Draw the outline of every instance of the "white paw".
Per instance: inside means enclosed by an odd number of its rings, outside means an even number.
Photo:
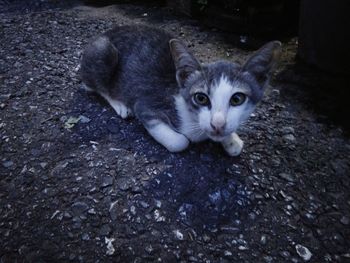
[[[122,102],[113,98],[112,98],[108,95],[104,93],[100,93],[101,96],[105,98],[112,107],[120,117],[124,119],[133,115],[132,110],[129,108]]]
[[[244,143],[239,137],[236,133],[232,133],[231,135],[222,142],[222,144],[226,152],[231,156],[237,156],[241,153]]]
[[[173,142],[169,142],[169,143],[163,145],[167,148],[168,151],[173,152],[180,152],[184,150],[188,147],[189,143],[189,140],[184,136],[180,134],[179,134]]]
[[[126,106],[126,105],[120,102],[114,102],[112,106],[119,116],[124,119],[132,115],[132,111],[127,107]]]
[[[120,117],[124,119],[129,117],[132,116],[132,110],[129,108],[123,103],[117,100],[114,100],[109,98],[108,101],[113,108]]]
[[[166,124],[162,122],[160,122],[147,129],[150,134],[154,139],[165,147],[166,147],[168,151],[173,152],[179,152],[184,150],[188,147],[189,143],[189,140],[183,135],[175,131]]]

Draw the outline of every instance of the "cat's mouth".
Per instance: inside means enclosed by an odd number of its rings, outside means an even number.
[[[208,137],[212,140],[216,142],[220,142],[223,141],[226,136],[223,134],[221,134],[213,133],[212,132],[208,134]]]

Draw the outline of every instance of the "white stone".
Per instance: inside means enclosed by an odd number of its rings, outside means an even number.
[[[298,244],[295,247],[297,252],[300,257],[304,259],[304,261],[309,261],[311,259],[312,255],[312,254],[309,249],[302,245]]]

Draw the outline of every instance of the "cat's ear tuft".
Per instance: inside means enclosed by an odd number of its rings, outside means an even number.
[[[172,55],[176,70],[176,78],[178,83],[180,87],[183,87],[185,82],[192,73],[200,70],[200,64],[193,55],[192,55],[181,41],[177,39],[171,39],[169,42],[170,50]]]
[[[260,84],[264,85],[269,76],[269,74],[278,60],[280,56],[281,50],[281,45],[282,45],[280,41],[273,41],[266,44],[262,47],[254,54],[250,57],[243,67],[243,71],[251,73],[257,80]]]

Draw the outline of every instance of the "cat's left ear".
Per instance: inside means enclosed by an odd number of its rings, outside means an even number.
[[[271,71],[278,60],[280,56],[281,50],[281,42],[277,41],[273,41],[266,44],[258,50],[255,54],[250,57],[243,67],[243,71],[252,74],[261,85],[264,85],[269,76],[270,71]]]
[[[186,81],[190,75],[196,71],[200,71],[200,64],[194,56],[192,55],[181,41],[176,39],[171,39],[169,42],[170,49],[174,62],[176,70],[176,78],[178,83],[180,87],[183,87]]]

